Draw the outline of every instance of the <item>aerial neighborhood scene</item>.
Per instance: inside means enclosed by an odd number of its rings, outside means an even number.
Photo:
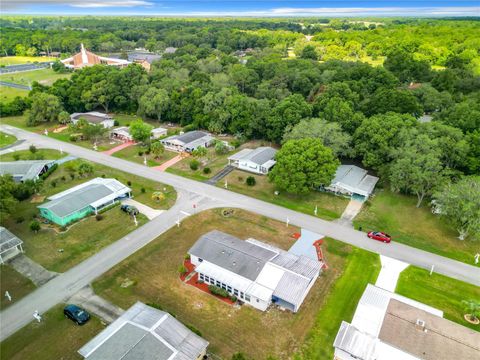
[[[62,0],[0,0],[0,360],[480,360],[480,3],[475,0],[418,1],[354,0],[320,1]]]

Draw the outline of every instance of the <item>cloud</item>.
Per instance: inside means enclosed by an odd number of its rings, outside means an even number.
[[[31,10],[30,6],[68,6],[78,8],[104,8],[113,7],[120,8],[124,7],[128,8],[141,6],[145,7],[154,6],[153,2],[141,0],[1,0],[1,6],[2,10]]]
[[[384,16],[399,16],[403,15],[418,16],[425,16],[438,15],[449,16],[447,15],[478,16],[480,13],[480,7],[468,6],[462,7],[374,7],[328,8],[280,8],[272,9],[271,11],[273,15],[282,16],[367,16],[371,15]]]

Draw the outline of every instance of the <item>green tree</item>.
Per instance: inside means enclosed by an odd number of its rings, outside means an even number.
[[[27,126],[34,126],[39,124],[43,122],[52,122],[57,121],[60,113],[63,109],[59,99],[57,96],[46,93],[37,93],[33,98],[30,110],[27,113]]]
[[[107,131],[107,129],[102,125],[86,124],[82,129],[82,133],[85,139],[90,140],[94,141],[92,142],[97,142],[106,135]]]
[[[331,150],[323,145],[321,140],[317,139],[307,138],[308,139],[288,140],[276,154],[276,165],[269,174],[269,177],[279,189],[295,194],[305,194],[312,190],[330,184],[340,163]]]
[[[152,143],[150,147],[151,151],[155,158],[159,158],[164,152],[165,151],[165,147],[163,145],[160,141],[155,141],[157,142]]]
[[[215,152],[220,155],[222,155],[228,153],[228,148],[225,144],[225,143],[221,141],[217,141],[215,145]]]
[[[29,226],[30,230],[36,233],[41,229],[40,223],[38,221],[35,220],[31,221],[31,222]]]
[[[192,153],[192,155],[197,158],[201,158],[206,156],[207,154],[207,149],[203,146],[198,146]]]
[[[151,132],[153,128],[154,127],[148,124],[139,119],[134,121],[130,124],[129,131],[133,138],[136,142],[145,143],[149,141],[151,136]]]
[[[61,111],[58,115],[58,120],[60,124],[66,124],[70,121],[70,117],[69,113],[65,111]]]
[[[445,220],[453,225],[459,233],[459,239],[463,240],[470,236],[476,239],[480,238],[480,176],[467,176],[455,183],[450,182],[434,193],[435,207],[440,210],[440,214]]]
[[[292,128],[291,130],[286,132],[283,137],[283,142],[294,139],[315,138],[320,139],[324,145],[332,149],[335,155],[340,156],[352,156],[352,150],[351,145],[352,137],[348,134],[342,131],[341,126],[337,123],[330,123],[323,119],[315,118],[303,120]]]
[[[78,170],[78,172],[80,176],[88,176],[92,174],[94,170],[93,165],[89,163],[85,162],[83,162],[79,165]]]
[[[15,192],[16,185],[11,175],[2,175],[0,178],[0,218],[5,219],[6,217],[14,212],[17,204],[17,201],[13,195],[14,190]]]
[[[301,52],[300,57],[301,58],[305,59],[318,60],[318,55],[314,46],[310,45],[306,45]]]
[[[164,114],[170,104],[170,98],[166,90],[152,87],[147,89],[144,95],[140,97],[139,102],[139,114],[143,116],[143,117],[148,116],[156,117],[160,122],[162,118],[162,114]]]

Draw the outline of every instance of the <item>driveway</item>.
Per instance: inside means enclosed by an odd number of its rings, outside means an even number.
[[[18,272],[33,282],[37,287],[43,285],[58,275],[58,273],[52,272],[47,270],[37,263],[32,260],[24,254],[20,254],[8,262],[10,266],[14,268]]]
[[[165,170],[179,162],[185,158],[185,157],[180,154],[158,166],[152,167],[154,169],[158,171],[164,172]]]
[[[126,204],[129,205],[134,206],[139,210],[141,214],[145,215],[149,220],[151,220],[155,218],[164,212],[164,210],[160,210],[154,209],[135,200],[130,198],[124,200],[122,200],[122,204]]]

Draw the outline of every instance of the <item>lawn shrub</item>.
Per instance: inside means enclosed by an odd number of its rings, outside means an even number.
[[[162,311],[164,311],[164,309],[160,304],[153,302],[147,302],[146,305]]]
[[[69,174],[71,179],[71,180],[75,179],[75,173],[71,173]]]
[[[57,180],[53,180],[50,184],[53,188],[55,188],[57,184],[56,181]]]
[[[115,203],[105,207],[99,210],[98,211],[99,214],[103,213],[107,211],[120,205],[120,202],[116,201]]]
[[[238,176],[237,179],[239,182],[243,182],[243,178],[244,180],[243,176]]]
[[[206,174],[210,174],[211,173],[211,169],[209,167],[205,167],[203,170],[203,173]]]
[[[141,193],[145,193],[146,191],[146,190],[143,186],[141,189]]]
[[[99,221],[100,221],[104,218],[103,215],[99,214],[98,213],[95,217],[96,220]]]
[[[69,138],[69,141],[74,142],[76,142],[78,138],[77,135],[73,134],[71,134]]]
[[[25,220],[24,217],[20,216],[18,217],[17,217],[15,221],[17,222],[15,223],[21,223]]]
[[[40,229],[40,223],[38,221],[34,220],[30,223],[29,227],[30,229],[30,230],[35,232],[35,233],[39,231]]]
[[[239,141],[241,140],[235,139],[231,141],[230,144],[231,145],[236,148],[238,148],[241,144],[243,142]]]
[[[32,154],[35,154],[37,152],[37,148],[33,145],[30,145],[29,150]]]
[[[187,273],[187,269],[184,265],[180,265],[178,269],[178,272],[182,275],[186,274]]]
[[[190,254],[187,253],[184,257],[185,260],[190,260],[191,257]]]
[[[208,288],[209,290],[212,294],[227,298],[231,297],[227,290],[221,288],[214,285],[209,285]]]
[[[144,152],[142,151],[138,151],[138,156],[143,156]]]
[[[58,164],[56,163],[55,163],[44,173],[39,177],[44,180],[49,176],[58,168]],[[65,180],[63,176],[62,180]]]
[[[117,121],[119,120],[114,120],[114,126],[118,126],[121,124]]]
[[[20,155],[19,154],[15,154],[13,155],[14,161],[18,161],[20,159]]]
[[[195,171],[198,170],[200,164],[198,160],[194,159],[192,160],[191,160],[189,165],[191,170]]]
[[[256,180],[253,176],[249,176],[248,178],[247,176],[246,183],[249,186],[254,186],[256,184]]]
[[[127,181],[127,185],[130,186],[132,185],[131,181]]]

